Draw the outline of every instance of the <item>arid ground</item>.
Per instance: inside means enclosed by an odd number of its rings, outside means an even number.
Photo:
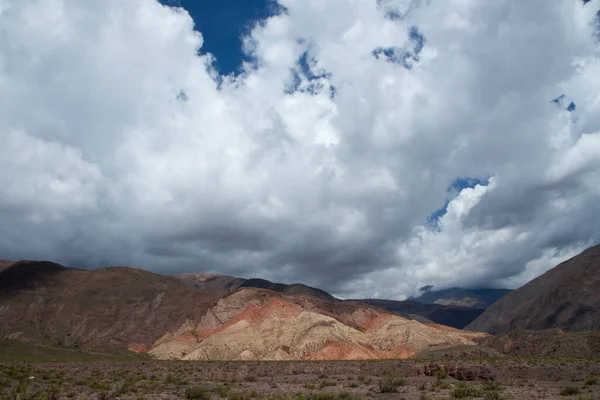
[[[50,349],[4,342],[0,346],[0,399],[129,399],[133,400],[152,399],[390,399],[451,399],[455,398],[488,399],[600,399],[600,359],[564,357],[548,358],[478,358],[449,360],[419,359],[390,361],[290,362],[218,362],[158,361],[128,356]]]

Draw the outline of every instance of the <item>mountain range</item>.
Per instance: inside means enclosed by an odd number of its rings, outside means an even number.
[[[509,353],[518,349],[529,349],[529,353],[576,350],[581,353],[599,350],[593,345],[596,335],[566,335],[562,332],[600,330],[600,296],[597,288],[600,283],[600,246],[596,246],[565,262],[517,290],[506,293],[486,309],[463,306],[465,298],[477,300],[482,307],[501,291],[448,290],[433,294],[429,290],[425,299],[435,304],[378,299],[340,300],[322,290],[301,284],[287,285],[260,279],[246,279],[214,274],[184,274],[176,277],[161,275],[129,267],[111,267],[91,271],[65,267],[51,262],[23,261],[0,261],[0,338],[61,347],[101,350],[128,350],[161,359],[212,360],[299,360],[404,358],[422,354],[447,354],[457,348],[461,354]],[[438,304],[452,298],[462,304]]]
[[[475,340],[486,334],[462,331],[432,323],[412,320],[357,302],[339,300],[321,291],[301,285],[270,285],[261,280],[257,283],[276,290],[238,285],[230,279],[203,275],[187,275],[177,278],[126,267],[113,267],[90,271],[64,267],[54,263],[23,261],[14,263],[3,263],[0,275],[0,338],[86,349],[118,350],[123,349],[147,354],[160,359],[228,360],[363,359],[405,358],[432,347],[444,347],[456,345],[475,345]]]

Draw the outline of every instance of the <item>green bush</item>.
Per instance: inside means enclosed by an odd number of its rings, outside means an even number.
[[[576,387],[565,387],[560,391],[560,395],[565,396],[567,396],[576,395],[580,393],[580,389]]]
[[[459,384],[457,387],[452,390],[451,395],[452,398],[460,398],[481,397],[482,393],[476,388],[469,386],[465,384]]]
[[[380,393],[393,393],[397,392],[398,388],[406,385],[406,379],[388,377],[381,380],[379,384],[379,389]]]
[[[185,394],[185,398],[189,400],[209,400],[212,398],[211,397],[207,391],[203,388],[199,386],[193,386],[187,388]]]
[[[598,377],[591,375],[585,379],[585,385],[587,386],[596,385],[600,382],[599,381]]]
[[[221,385],[216,386],[214,390],[219,396],[223,398],[227,397],[229,390],[227,387],[227,386],[221,384]]]

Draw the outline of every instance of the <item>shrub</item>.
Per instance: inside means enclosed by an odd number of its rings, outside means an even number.
[[[435,391],[442,389],[450,389],[452,386],[449,382],[440,380],[438,380],[433,384],[432,385],[432,390]]]
[[[599,380],[597,376],[591,375],[585,379],[585,385],[588,386],[595,385],[599,383]]]
[[[185,398],[189,400],[209,400],[212,398],[211,397],[207,391],[203,388],[199,386],[193,386],[187,388],[185,394]]]
[[[165,378],[164,383],[168,385],[170,384],[177,385],[181,385],[184,383],[181,377],[173,375],[174,374],[168,374]]]
[[[58,387],[54,386],[53,386],[49,388],[46,394],[46,399],[49,400],[57,400],[59,399],[60,391]]]
[[[226,386],[221,384],[221,385],[216,386],[214,391],[221,397],[225,398],[225,396],[226,398],[229,391],[229,390]]]
[[[379,384],[379,387],[380,393],[393,393],[397,392],[398,388],[406,385],[406,380],[404,379],[387,377],[387,378],[382,379]]]
[[[258,396],[254,396],[255,392],[238,393],[240,392],[229,392],[227,396],[227,400],[249,400],[249,399],[257,397]]]
[[[480,391],[473,387],[468,386],[465,384],[459,384],[457,387],[452,390],[451,395],[452,398],[460,398],[479,397],[482,395]]]
[[[326,387],[335,386],[336,386],[336,384],[335,382],[326,380],[323,380],[319,382],[319,388],[322,389]]]
[[[567,387],[563,388],[560,392],[560,395],[565,396],[567,396],[576,395],[580,393],[580,389],[576,387],[573,387],[569,386],[571,387]]]
[[[442,367],[442,368],[438,370],[435,372],[435,376],[439,379],[444,379],[448,377],[448,374],[445,368]]]

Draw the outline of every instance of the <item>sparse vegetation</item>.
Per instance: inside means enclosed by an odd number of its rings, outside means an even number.
[[[585,385],[588,386],[596,385],[600,382],[599,381],[598,377],[594,375],[589,375],[585,380]]]
[[[581,390],[577,387],[569,386],[564,388],[560,391],[560,395],[563,396],[571,396],[576,395],[581,393]]]
[[[389,377],[386,377],[380,381],[379,385],[379,389],[380,393],[396,393],[399,387],[407,385],[406,379]]]
[[[202,387],[198,386],[191,386],[193,387],[188,387],[185,392],[185,398],[188,400],[209,400],[212,398],[211,397],[207,390]]]
[[[600,385],[596,383],[595,375],[581,373],[587,371],[598,374],[597,360],[557,359],[460,360],[427,362],[428,371],[448,371],[447,379],[434,372],[422,374],[424,363],[416,360],[369,362],[276,362],[255,363],[148,361],[136,363],[112,363],[100,362],[0,364],[0,400],[155,400],[169,398],[229,400],[337,400],[382,399],[431,400],[449,399],[506,400],[512,398],[570,398],[576,400],[588,400],[600,398]],[[488,379],[501,369],[503,381]],[[530,374],[546,374],[540,381]],[[528,374],[522,374],[523,370],[532,367]]]
[[[336,382],[328,380],[321,380],[319,383],[319,388],[322,389],[326,387],[336,386]]]
[[[109,361],[117,362],[140,361],[145,360],[148,358],[127,352],[109,353],[85,351],[64,348],[33,345],[11,340],[0,339],[0,361],[5,362],[76,362]]]

